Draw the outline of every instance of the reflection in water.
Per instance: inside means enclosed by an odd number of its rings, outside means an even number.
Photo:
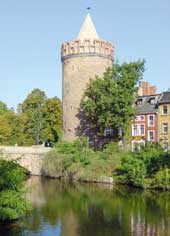
[[[170,193],[166,192],[144,191],[115,186],[111,190],[109,186],[89,184],[70,185],[57,180],[43,179],[33,177],[28,180],[26,184],[30,189],[28,196],[33,205],[33,210],[24,218],[17,222],[10,224],[0,224],[0,235],[11,236],[85,236],[166,236],[170,235],[170,200],[169,202]]]

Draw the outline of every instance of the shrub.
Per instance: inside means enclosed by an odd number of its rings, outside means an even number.
[[[122,183],[128,184],[134,186],[141,187],[145,187],[145,179],[147,171],[146,172],[146,167],[143,161],[137,158],[134,158],[133,154],[131,153],[127,153],[122,159],[120,168],[119,168],[117,173],[118,177],[117,179]]]
[[[12,161],[0,160],[0,191],[3,190],[7,189],[18,190],[22,185],[23,179],[24,181],[25,175],[23,169],[14,161]]]
[[[164,168],[166,169],[162,169],[155,174],[154,179],[152,184],[154,188],[159,188],[165,190],[169,190],[170,188],[170,169],[168,168]]]
[[[164,161],[165,154],[161,146],[153,144],[147,143],[146,142],[146,146],[140,149],[142,150],[138,151],[137,151],[133,153],[132,152],[133,157],[139,159],[143,161],[147,169],[147,175],[154,175],[159,169],[163,167],[165,163],[164,164],[165,159]]]
[[[24,193],[20,191],[8,190],[4,191],[1,191],[0,194],[0,219],[1,221],[10,220],[14,220],[19,218],[25,215],[26,212],[31,209],[31,206],[25,199]]]
[[[134,186],[143,188],[156,187],[168,189],[169,185],[166,168],[170,168],[170,153],[165,153],[163,149],[158,145],[148,144],[140,150],[136,150],[135,152],[124,151],[120,149],[117,143],[110,143],[106,145],[103,151],[94,151],[88,147],[87,139],[79,139],[72,143],[62,142],[56,145],[56,148],[52,152],[47,154],[46,158],[44,160],[44,173],[48,176],[54,177],[58,177],[71,176],[72,179],[80,180],[84,179],[92,180],[99,177],[112,176],[120,183],[126,184]]]
[[[14,161],[12,161],[0,160],[0,221],[17,219],[23,216],[30,208],[30,204],[26,201],[24,192],[23,191],[23,181],[25,177],[25,174],[23,168],[22,168]]]

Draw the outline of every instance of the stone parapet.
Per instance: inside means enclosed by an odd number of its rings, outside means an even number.
[[[43,175],[43,162],[44,158],[47,153],[48,152],[52,150],[52,148],[42,147],[23,147],[5,146],[0,146],[0,158],[2,158],[6,160],[16,160],[19,165],[23,167],[29,171],[31,175],[35,175],[39,176]]]
[[[91,56],[96,55],[106,57],[113,61],[114,55],[114,48],[113,43],[98,39],[94,40],[88,39],[84,39],[83,41],[79,40],[76,40],[68,42],[63,43],[61,49],[61,60],[63,61],[70,56],[76,56],[87,55],[88,53],[88,56],[93,55]]]

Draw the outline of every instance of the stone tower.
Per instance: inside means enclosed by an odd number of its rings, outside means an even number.
[[[112,43],[103,40],[99,37],[97,33],[94,25],[89,14],[88,13],[78,35],[77,39],[62,44],[61,52],[62,68],[62,91],[63,113],[63,123],[64,139],[68,141],[72,141],[76,138],[77,132],[80,122],[78,117],[78,113],[80,105],[81,100],[90,78],[94,79],[96,75],[102,76],[106,69],[106,68],[111,67],[113,63],[114,53],[114,47]]]

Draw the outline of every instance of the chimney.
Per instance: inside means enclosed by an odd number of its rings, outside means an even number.
[[[155,86],[150,86],[150,85],[149,83],[145,81],[141,81],[139,85],[138,95],[140,96],[144,96],[155,95],[157,92],[157,87]]]

